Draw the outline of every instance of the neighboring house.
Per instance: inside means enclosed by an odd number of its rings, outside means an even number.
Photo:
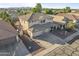
[[[74,14],[68,13],[60,13],[56,15],[53,15],[53,27],[55,27],[55,29],[60,28],[60,29],[64,29],[68,21],[73,21],[73,23],[77,24],[77,22],[79,22],[79,21],[78,21],[79,17],[77,16],[73,13]],[[77,15],[78,15],[78,14],[77,13]]]
[[[79,14],[77,13],[68,13],[71,14],[75,17],[77,23],[79,23]]]
[[[49,31],[51,26],[53,25],[53,17],[48,15],[49,14],[39,13],[30,13],[32,14],[22,15],[24,16],[19,16],[19,19],[23,30],[26,30],[30,37],[32,38],[33,36],[37,36],[45,32],[48,32]]]
[[[60,13],[56,15],[63,16],[64,16],[66,20],[64,21],[68,21],[72,20],[74,24],[75,23],[77,22],[77,21],[75,17],[74,18],[75,15],[67,13]]]
[[[2,46],[6,45],[11,44],[17,41],[17,37],[16,39],[17,36],[17,33],[15,29],[11,26],[12,25],[7,23],[7,22],[0,20],[0,46]]]

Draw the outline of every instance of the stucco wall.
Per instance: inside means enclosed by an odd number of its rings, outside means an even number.
[[[33,21],[35,22],[30,22],[29,25],[29,27],[35,25],[36,24],[40,24],[40,21]]]
[[[21,26],[22,25],[23,30],[27,30],[28,28],[28,22],[21,19],[19,19],[20,21]]]
[[[41,19],[40,21],[38,20],[39,21],[30,22],[20,19],[19,19],[22,26],[23,30],[27,30],[28,34],[32,39],[33,36],[37,36],[45,32],[47,32],[51,29],[48,29],[40,31],[33,33],[33,32],[29,30],[29,27],[34,25],[37,24],[44,24],[50,22],[54,23],[53,22],[53,20],[51,19],[45,19],[45,22],[41,23]]]
[[[49,32],[50,30],[50,28],[48,28],[48,29],[40,31],[33,33],[33,37],[38,36],[46,32]]]
[[[46,21],[46,23],[51,22],[53,22],[53,19],[46,19],[45,23]]]
[[[41,23],[41,20],[39,21],[30,22],[29,25],[29,27],[34,25],[37,24],[44,24],[49,22],[53,22],[53,20],[47,19],[46,19],[44,23]]]
[[[49,32],[51,28],[49,28],[41,31],[33,32],[29,30],[27,30],[28,34],[30,37],[31,38],[36,37],[34,36],[38,36],[46,32]]]

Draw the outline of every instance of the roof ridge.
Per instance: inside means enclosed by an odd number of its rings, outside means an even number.
[[[28,20],[31,19],[31,18],[34,13],[31,13],[31,14],[28,19]]]
[[[77,19],[75,15],[71,15],[76,19]]]

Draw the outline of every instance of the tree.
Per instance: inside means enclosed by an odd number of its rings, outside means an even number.
[[[49,13],[49,9],[46,8],[45,11],[46,15],[47,14]]]
[[[45,9],[45,13],[48,14],[53,14],[53,13],[52,9]]]
[[[17,14],[20,15],[26,15],[27,14],[27,10],[25,9],[17,9]]]
[[[72,22],[74,21],[68,21],[67,26],[66,24],[66,29],[71,30],[75,29],[76,24],[74,23]]]
[[[38,12],[37,11],[36,8],[33,8],[32,11],[34,13]]]
[[[40,3],[36,3],[38,4],[34,7],[36,8],[32,8],[32,12],[37,13],[35,12],[41,13],[42,9],[42,7]]]
[[[43,11],[42,10],[42,7],[40,3],[37,3],[36,7],[36,11],[39,12]]]
[[[63,8],[63,12],[66,13],[66,8]]]
[[[71,12],[71,11],[70,7],[66,7],[61,10],[65,13],[67,13]]]
[[[11,18],[9,14],[5,11],[0,13],[0,18],[3,18],[1,19],[7,22],[10,22],[11,20]]]
[[[71,11],[70,7],[66,7],[65,10],[66,8],[66,12],[71,12]]]

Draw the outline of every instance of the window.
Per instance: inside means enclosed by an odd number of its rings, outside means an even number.
[[[45,20],[41,20],[41,23],[45,23]]]
[[[42,21],[45,23],[45,20]]]

